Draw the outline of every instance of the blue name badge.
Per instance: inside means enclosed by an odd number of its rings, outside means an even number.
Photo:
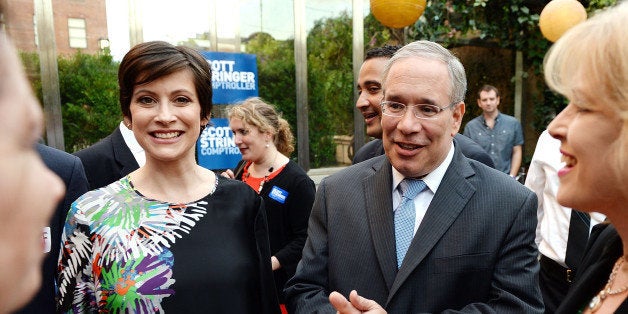
[[[289,194],[288,192],[276,186],[273,186],[269,194],[269,197],[274,200],[282,204],[284,204]]]

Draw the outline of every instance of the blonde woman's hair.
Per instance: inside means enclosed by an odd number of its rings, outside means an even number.
[[[229,107],[227,113],[229,121],[234,118],[242,120],[247,124],[258,129],[261,133],[268,133],[272,134],[274,144],[279,152],[288,157],[294,150],[294,137],[291,131],[289,123],[277,112],[274,106],[257,97],[251,97],[238,104]]]
[[[544,76],[549,87],[572,101],[576,100],[580,106],[586,107],[591,105],[591,99],[584,99],[578,91],[582,91],[590,97],[596,97],[602,105],[608,106],[615,110],[623,122],[619,160],[625,160],[628,152],[628,99],[628,39],[628,27],[625,23],[628,19],[628,0],[599,12],[587,20],[575,26],[564,34],[550,49],[544,60]],[[617,168],[620,172],[624,172],[628,165],[620,161]]]

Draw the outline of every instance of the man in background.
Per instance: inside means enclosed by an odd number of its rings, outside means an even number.
[[[365,58],[358,75],[357,89],[359,97],[356,102],[355,106],[364,116],[366,128],[366,134],[375,139],[368,142],[359,149],[354,156],[353,160],[353,164],[384,154],[383,147],[381,141],[382,134],[381,121],[381,102],[383,97],[382,88],[382,76],[386,63],[401,46],[396,46],[384,45],[386,46],[373,48],[367,51]]]
[[[524,142],[522,128],[520,122],[512,116],[506,115],[499,112],[498,108],[500,101],[499,91],[496,87],[489,85],[485,85],[479,90],[477,102],[478,106],[483,110],[483,114],[473,119],[466,124],[463,134],[469,137],[481,146],[489,155],[495,164],[495,168],[509,175],[514,178],[518,175],[522,160],[522,146]]]
[[[82,161],[89,184],[89,189],[92,190],[105,186],[120,179],[138,168],[145,163],[145,158],[144,151],[135,138],[133,132],[122,122],[111,134],[95,144],[89,147],[74,153]]]

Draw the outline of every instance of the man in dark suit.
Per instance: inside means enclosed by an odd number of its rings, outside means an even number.
[[[380,103],[383,97],[382,86],[382,76],[385,64],[401,46],[386,46],[373,48],[367,51],[365,59],[358,75],[358,82],[357,87],[359,96],[356,102],[356,108],[361,112],[365,119],[366,131],[369,136],[375,138],[361,147],[354,156],[353,160],[353,164],[384,154],[383,144],[381,140],[382,136],[381,117],[381,107]],[[459,133],[455,135],[455,144],[460,147],[462,153],[466,156],[472,159],[477,160],[493,168],[494,166],[492,159],[481,146],[469,138]]]
[[[77,156],[81,159],[89,182],[90,190],[96,189],[107,185],[120,179],[135,170],[140,166],[129,146],[137,147],[134,151],[139,154],[143,154],[143,151],[135,139],[131,131],[121,123],[111,134],[95,144],[89,147],[74,153]]]
[[[459,130],[465,109],[466,78],[462,64],[448,50],[433,42],[419,41],[404,46],[389,61],[383,76],[384,99],[381,119],[385,154],[346,168],[326,178],[320,183],[310,218],[307,241],[296,274],[285,286],[289,313],[350,313],[371,310],[375,313],[433,313],[447,311],[481,313],[543,313],[543,305],[538,284],[538,252],[535,242],[537,196],[507,175],[474,160],[466,158],[453,143],[453,137]]]
[[[83,167],[79,158],[63,151],[42,144],[38,144],[37,149],[46,166],[58,175],[65,182],[66,192],[64,199],[58,205],[56,210],[51,218],[49,226],[44,231],[44,240],[46,255],[42,267],[42,284],[39,290],[33,299],[23,308],[16,313],[55,313],[55,285],[57,264],[60,250],[61,236],[66,217],[72,203],[82,195],[88,191],[88,184]]]

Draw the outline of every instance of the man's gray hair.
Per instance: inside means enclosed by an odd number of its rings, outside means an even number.
[[[386,80],[390,69],[395,62],[402,59],[414,57],[443,61],[447,66],[451,85],[449,95],[451,103],[458,103],[464,101],[467,88],[467,83],[465,71],[463,66],[459,59],[448,50],[439,44],[431,41],[422,40],[410,43],[399,49],[387,63],[383,75],[383,85],[385,86]]]

